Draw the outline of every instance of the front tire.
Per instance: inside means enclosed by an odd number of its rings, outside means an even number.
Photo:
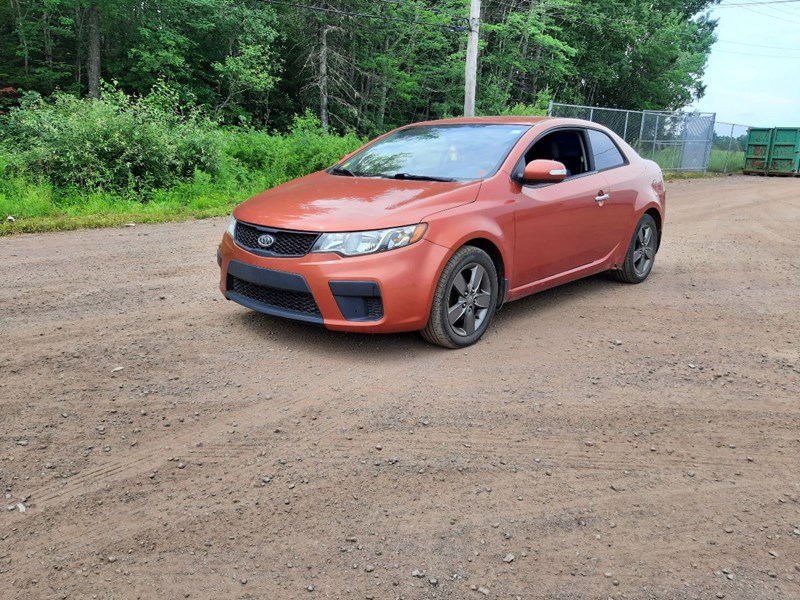
[[[448,348],[459,348],[468,346],[478,341],[490,324],[497,306],[499,285],[495,265],[487,253],[480,249],[472,246],[464,246],[455,253],[445,266],[435,291],[428,324],[421,332],[422,336],[431,343]]]
[[[659,244],[659,234],[656,223],[652,216],[648,214],[644,214],[638,223],[621,269],[612,272],[619,281],[636,284],[643,282],[651,272]]]

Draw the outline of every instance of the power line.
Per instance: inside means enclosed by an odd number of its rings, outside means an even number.
[[[719,8],[740,8],[761,16],[770,18],[779,19],[785,23],[800,24],[800,22],[792,20],[782,16],[777,15],[771,12],[762,12],[766,10],[773,10],[791,16],[799,17],[800,13],[785,9],[796,9],[800,7],[795,6],[800,0],[761,0],[752,2],[740,2],[728,4],[718,4],[707,9],[713,11]],[[758,10],[752,7],[758,7]]]
[[[743,52],[739,52],[720,49],[721,50],[715,50],[712,52],[719,52],[749,57],[760,58],[783,59],[789,59],[800,60],[800,55],[793,56],[779,55],[756,54]]]
[[[786,8],[773,6],[768,6],[763,9],[769,11],[774,11],[781,14],[777,15],[779,18],[786,19],[783,15],[787,15],[795,17],[800,17],[800,14],[791,10],[787,10]]]
[[[465,25],[459,25],[439,23],[396,17],[366,13],[314,6],[305,5],[277,0],[262,0],[270,4],[287,6],[304,10],[316,11],[341,16],[357,17],[380,20],[399,22],[437,27],[449,29],[458,32],[464,31],[469,28]]]
[[[738,7],[759,6],[763,5],[786,4],[797,4],[800,0],[758,0],[760,1],[748,2],[742,2],[723,4],[719,4],[711,8],[733,8]]]
[[[787,47],[765,45],[753,44],[718,39],[717,42],[720,43],[731,44],[759,48],[772,49],[779,50],[796,51],[800,51],[800,47],[793,48]]]
[[[800,21],[796,21],[772,14],[764,12],[752,8],[742,7],[748,11],[761,16],[781,21],[782,23],[796,24],[800,25]]]
[[[774,11],[791,16],[800,17],[800,5],[798,5],[798,0],[782,0],[774,2],[770,2],[766,1],[746,2],[739,2],[732,4],[719,4],[709,9],[713,11],[716,8],[742,8],[758,14],[779,18],[772,12],[760,12],[763,11]],[[753,7],[757,7],[760,11],[756,11]]]

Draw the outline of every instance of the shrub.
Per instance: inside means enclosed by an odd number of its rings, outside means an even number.
[[[215,174],[221,163],[221,145],[216,125],[196,113],[182,114],[176,96],[162,85],[143,98],[131,98],[107,85],[102,100],[80,99],[58,91],[47,102],[37,94],[26,94],[17,108],[4,118],[0,131],[0,139],[16,157],[15,171],[37,178],[44,177],[56,186],[91,190],[104,189],[117,192],[141,192],[173,185],[178,181],[191,178],[196,169]]]
[[[262,190],[328,166],[363,143],[354,133],[341,136],[326,134],[316,117],[308,113],[295,118],[290,132],[282,134],[239,128],[223,128],[191,107],[181,106],[177,94],[161,83],[146,96],[134,99],[108,86],[102,100],[81,99],[59,92],[46,100],[36,94],[25,95],[19,107],[0,119],[0,211],[25,219],[42,218],[80,217],[77,222],[106,222],[81,217],[133,211],[130,205],[147,202],[141,210],[177,214],[222,214],[233,205]]]
[[[343,136],[328,135],[321,127],[319,119],[308,111],[302,116],[295,116],[291,130],[286,139],[289,144],[289,155],[291,159],[287,165],[287,175],[292,178],[329,167],[346,154],[361,146],[365,142],[352,133],[348,133]]]
[[[504,111],[500,114],[507,116],[546,116],[548,112],[546,108],[542,108],[536,105],[528,105],[521,103],[517,103]]]
[[[307,112],[302,116],[295,116],[291,130],[288,134],[281,135],[252,130],[238,130],[230,137],[225,151],[247,169],[270,173],[271,186],[306,174],[329,167],[344,155],[357,148],[365,142],[352,133],[341,136],[327,134],[322,128],[317,117]]]

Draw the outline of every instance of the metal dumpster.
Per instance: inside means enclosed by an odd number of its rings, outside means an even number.
[[[800,176],[800,128],[749,128],[743,172],[747,174],[793,176]]]

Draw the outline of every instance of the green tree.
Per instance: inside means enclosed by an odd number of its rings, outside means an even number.
[[[713,2],[696,2],[690,5],[674,0],[663,0],[654,4],[640,0],[586,0],[579,11],[564,12],[564,40],[577,51],[574,57],[574,75],[566,80],[563,86],[554,88],[557,100],[612,107],[639,109],[680,109],[705,92],[702,83],[703,69],[712,44],[715,21],[692,15]]]
[[[373,134],[407,122],[462,113],[468,0],[329,0],[317,5],[274,5],[258,0],[10,0],[0,5],[0,87],[7,85],[52,94],[57,88],[78,95],[98,96],[102,78],[131,95],[142,96],[162,80],[186,103],[197,104],[223,122],[288,129],[294,116],[311,108],[324,127]],[[500,113],[516,105],[541,104],[544,94],[559,101],[638,109],[674,109],[684,107],[704,93],[703,73],[714,37],[715,22],[702,14],[715,0],[484,0],[481,31],[477,112]]]

